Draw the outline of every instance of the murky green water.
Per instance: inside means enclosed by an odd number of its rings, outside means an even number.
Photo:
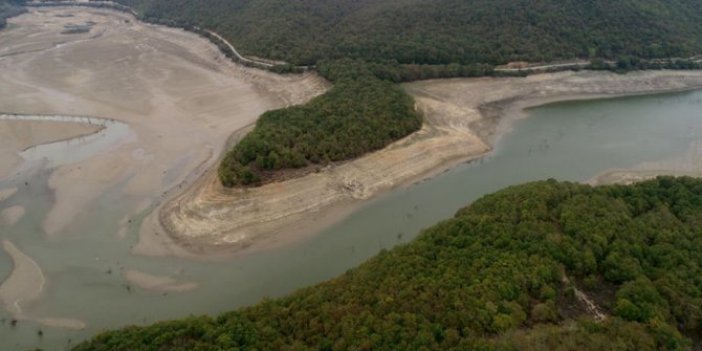
[[[335,276],[362,262],[379,251],[410,240],[422,229],[451,216],[456,210],[483,195],[507,186],[533,180],[549,178],[582,181],[610,168],[627,168],[646,161],[664,160],[687,152],[693,142],[702,141],[702,92],[684,93],[594,101],[559,103],[532,110],[529,118],[517,122],[511,133],[502,138],[494,152],[482,160],[462,165],[429,180],[379,196],[341,222],[311,238],[283,248],[235,258],[225,262],[207,263],[171,258],[150,258],[130,255],[130,247],[136,243],[139,221],[135,221],[126,238],[121,240],[117,234],[117,222],[142,199],[125,197],[118,187],[102,198],[55,239],[47,240],[39,225],[51,206],[52,194],[45,184],[49,173],[42,171],[0,184],[0,188],[18,185],[20,192],[0,206],[5,207],[18,204],[27,208],[27,215],[11,229],[1,228],[0,239],[8,239],[40,265],[48,281],[46,296],[26,310],[31,315],[82,319],[89,324],[88,330],[78,332],[43,328],[43,336],[38,336],[39,325],[23,321],[14,327],[10,326],[8,313],[0,310],[0,349],[9,350],[39,347],[49,350],[62,350],[102,329],[204,313],[214,314],[256,302],[265,297],[275,297]],[[200,288],[191,292],[163,294],[144,291],[127,285],[120,272],[127,269],[135,269],[157,275],[178,274],[178,279],[199,282]],[[0,253],[0,280],[10,273],[10,259]]]

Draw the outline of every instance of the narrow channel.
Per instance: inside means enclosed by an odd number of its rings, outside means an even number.
[[[255,303],[265,297],[279,296],[338,275],[381,251],[412,240],[422,229],[451,216],[460,208],[483,195],[511,185],[533,180],[552,178],[582,182],[610,169],[628,169],[644,163],[670,160],[695,151],[702,138],[702,92],[693,92],[550,104],[527,111],[529,117],[516,122],[513,129],[499,141],[494,151],[483,159],[463,165],[414,185],[398,189],[377,197],[340,222],[305,240],[273,250],[247,254],[222,262],[202,262],[173,258],[143,257],[130,254],[130,248],[137,242],[139,225],[147,211],[132,219],[127,233],[119,234],[119,223],[142,199],[121,195],[119,187],[107,192],[68,226],[57,241],[46,237],[39,226],[54,201],[48,184],[49,170],[45,168],[0,182],[0,190],[15,187],[19,189],[15,195],[0,203],[1,208],[20,206],[28,209],[26,215],[12,227],[1,227],[0,240],[9,240],[41,267],[48,283],[42,297],[24,308],[28,316],[80,320],[88,326],[82,331],[48,327],[33,321],[21,321],[15,326],[10,325],[11,315],[5,310],[0,311],[0,337],[8,347],[23,349],[39,347],[49,350],[61,350],[103,329],[197,314],[214,314]],[[9,276],[12,265],[9,257],[3,252],[0,256],[0,281]],[[156,287],[138,283],[144,277],[161,277],[162,284]]]

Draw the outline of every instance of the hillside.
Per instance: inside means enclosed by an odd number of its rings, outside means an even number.
[[[373,76],[370,72],[357,70],[355,74],[335,78],[335,86],[327,93],[302,106],[296,106],[264,113],[259,119],[254,130],[243,138],[225,157],[219,167],[219,176],[224,186],[243,186],[258,185],[275,180],[279,181],[291,176],[299,176],[302,172],[285,172],[285,170],[304,168],[309,172],[314,171],[317,165],[351,159],[384,147],[392,142],[418,130],[422,124],[422,117],[414,108],[413,99],[400,89]],[[342,72],[349,72],[350,63]]]
[[[214,318],[199,317],[107,332],[74,348],[78,351],[93,350],[555,350],[685,350],[697,347],[702,319],[702,255],[702,180],[665,177],[632,186],[591,187],[577,184],[546,181],[512,187],[480,199],[454,217],[425,231],[412,243],[384,252],[340,277],[280,299],[271,300]]]
[[[324,96],[305,106],[271,112],[262,118],[253,133],[239,146],[230,151],[219,169],[221,181],[226,186],[256,185],[307,173],[291,170],[351,159],[378,149],[415,131],[420,127],[417,114],[401,106],[410,98],[389,85],[382,85],[377,79],[398,82],[435,78],[495,75],[494,66],[514,61],[546,62],[578,58],[593,59],[592,69],[617,69],[622,71],[651,68],[699,69],[698,62],[640,60],[644,59],[689,57],[702,52],[702,4],[694,0],[568,1],[556,0],[360,0],[323,1],[319,0],[115,0],[132,8],[145,21],[189,28],[196,26],[219,33],[245,55],[288,62],[293,65],[315,65],[321,75],[335,83],[340,76],[356,75],[358,69],[371,73],[333,90],[335,96]],[[295,68],[279,64],[274,70],[284,72]],[[603,60],[617,59],[616,66]],[[363,132],[371,125],[376,126],[371,132]]]
[[[470,64],[479,63],[500,64],[512,61],[550,61],[560,59],[599,57],[612,58],[623,55],[646,57],[682,57],[702,53],[702,4],[695,0],[640,0],[618,1],[593,0],[314,0],[117,0],[135,8],[146,17],[173,19],[217,30],[245,54],[288,61],[295,64],[314,64],[323,59],[356,58],[376,62],[395,61],[408,64]]]

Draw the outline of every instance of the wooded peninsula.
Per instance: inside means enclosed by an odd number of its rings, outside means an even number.
[[[663,177],[636,185],[592,187],[580,184],[545,181],[512,187],[487,196],[458,212],[455,217],[426,230],[412,243],[389,250],[337,278],[280,299],[266,300],[255,306],[213,317],[197,317],[104,333],[77,347],[75,351],[128,350],[550,350],[689,350],[700,336],[702,285],[700,278],[702,239],[702,181],[696,179]]]

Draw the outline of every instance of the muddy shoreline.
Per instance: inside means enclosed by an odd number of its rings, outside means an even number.
[[[329,84],[310,72],[299,76],[281,76],[235,65],[207,40],[182,30],[128,21],[133,17],[110,10],[55,8],[36,10],[11,20],[21,25],[7,32],[5,52],[18,52],[0,61],[4,65],[27,70],[31,61],[33,70],[48,72],[40,77],[30,71],[20,77],[8,69],[4,75],[9,84],[22,83],[20,99],[2,101],[11,110],[40,114],[56,112],[114,118],[128,123],[136,132],[136,140],[115,148],[108,157],[91,159],[78,165],[55,169],[48,182],[56,194],[57,202],[47,218],[72,219],[111,185],[125,182],[124,194],[153,199],[144,206],[153,210],[140,227],[140,239],[133,252],[146,255],[171,255],[206,258],[276,247],[302,238],[336,222],[374,196],[433,176],[463,162],[477,159],[489,153],[499,138],[510,130],[512,120],[524,116],[523,109],[555,101],[675,91],[702,87],[701,72],[651,71],[621,75],[604,72],[565,72],[535,75],[525,78],[488,78],[435,80],[404,84],[405,89],[416,98],[417,106],[427,116],[425,126],[418,132],[359,159],[326,167],[318,172],[252,189],[224,189],[216,178],[217,163],[231,142],[246,132],[262,111],[305,102],[329,89]],[[46,32],[46,24],[38,28],[39,20],[62,29],[66,21],[95,20],[94,33],[74,34],[68,42],[59,47],[51,45],[59,34],[41,34],[50,40],[21,41],[22,32],[35,28]],[[123,65],[140,68],[141,76],[125,75],[109,90],[98,84]],[[74,66],[87,55],[87,43],[100,49],[87,66]],[[67,222],[47,220],[45,231],[59,233]],[[72,18],[56,16],[71,12]],[[126,231],[128,219],[119,231]],[[108,67],[103,62],[118,62]],[[187,78],[188,86],[181,84]]]
[[[150,244],[142,246],[142,253],[158,255],[175,255],[204,258],[246,253],[280,246],[308,236],[338,221],[372,197],[398,187],[407,186],[440,173],[461,163],[481,158],[490,152],[499,138],[509,132],[514,121],[525,116],[527,109],[550,103],[573,100],[609,98],[634,95],[668,93],[702,88],[702,71],[646,71],[623,75],[606,72],[566,72],[535,75],[525,78],[491,78],[432,80],[404,84],[405,89],[417,100],[417,107],[425,113],[426,123],[420,131],[381,150],[344,164],[330,166],[317,173],[253,189],[225,189],[219,183],[214,170],[209,171],[184,192],[158,208],[145,224],[150,231],[142,230],[142,241]]]
[[[9,20],[11,25],[0,34],[0,90],[6,92],[0,98],[0,179],[11,186],[0,189],[0,201],[11,200],[0,205],[0,229],[12,228],[2,247],[15,264],[9,277],[0,284],[0,303],[15,318],[57,328],[84,329],[87,325],[79,320],[34,313],[33,308],[47,299],[46,289],[56,287],[49,270],[45,279],[42,269],[23,244],[11,236],[30,219],[41,224],[31,232],[53,244],[73,235],[113,236],[115,245],[123,244],[127,253],[134,218],[167,197],[165,189],[177,192],[214,165],[232,132],[250,126],[264,111],[304,102],[326,91],[330,84],[313,73],[283,76],[234,64],[214,45],[200,36],[182,30],[141,23],[126,14],[113,11],[87,8],[37,8]],[[31,207],[21,208],[14,203],[13,196],[26,197],[26,188],[13,185],[32,172],[13,171],[25,167],[47,169],[48,211],[37,218]],[[197,289],[197,284],[177,276],[158,276],[135,264],[128,275],[119,278],[149,291],[178,293]],[[114,210],[116,219],[85,230],[82,226],[93,209],[100,206],[105,196],[110,196],[110,203],[128,210]],[[95,116],[129,131],[109,134],[104,126],[87,123],[66,123],[68,116]],[[92,22],[90,31],[64,35],[66,26]],[[52,148],[60,144],[70,148]],[[72,150],[64,155],[61,150]]]
[[[22,163],[22,159],[18,154],[28,150],[33,147],[72,140],[96,134],[103,130],[104,126],[78,122],[67,122],[45,119],[41,119],[42,116],[32,116],[14,115],[10,116],[18,119],[4,118],[9,116],[0,112],[0,180],[10,176]],[[21,118],[31,118],[26,121]]]

